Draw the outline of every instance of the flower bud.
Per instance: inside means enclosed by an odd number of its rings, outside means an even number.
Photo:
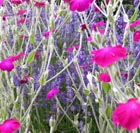
[[[56,121],[54,116],[53,114],[50,118],[49,122],[49,126],[52,127],[56,126],[55,125],[55,121]]]

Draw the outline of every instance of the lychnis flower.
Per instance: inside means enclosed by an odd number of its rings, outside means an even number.
[[[135,42],[139,42],[140,40],[140,31],[138,30],[134,32],[133,37]]]
[[[29,82],[28,81],[28,79],[32,76],[28,75],[25,75],[20,81],[21,84]]]
[[[106,67],[113,64],[115,62],[122,58],[125,58],[126,56],[126,49],[120,45],[118,45],[113,47],[109,46],[104,48],[102,48],[95,50],[91,51],[91,55],[93,55],[93,57],[91,61],[92,63],[94,62],[100,66],[102,67]]]
[[[73,51],[75,49],[79,49],[79,45],[73,45],[73,46],[66,49],[66,51]]]
[[[93,0],[64,0],[64,2],[68,2],[70,6],[70,10],[73,11],[77,11],[81,12],[87,10],[91,4]]]
[[[11,3],[14,4],[18,5],[24,2],[26,0],[10,0]]]
[[[45,7],[45,2],[43,2],[35,1],[35,2],[34,6],[39,7]]]
[[[28,11],[26,10],[18,10],[17,14],[16,15],[18,16],[23,15]]]
[[[13,70],[14,66],[13,62],[14,64],[14,61],[16,61],[22,57],[23,55],[24,57],[24,52],[22,52],[14,56],[9,56],[9,57],[5,59],[0,62],[0,68],[1,70],[9,72]]]
[[[110,76],[108,73],[100,73],[98,77],[99,80],[105,82],[106,82],[106,83],[111,81]]]
[[[113,112],[112,117],[113,122],[116,126],[120,126],[126,129],[127,130],[131,130],[135,129],[140,126],[140,102],[138,98],[133,98],[129,99],[126,103],[119,103],[117,107]]]
[[[59,92],[59,89],[58,88],[55,88],[51,89],[48,93],[47,91],[46,97],[47,99],[51,99],[52,98]]]
[[[9,119],[5,120],[1,125],[0,123],[0,133],[14,133],[14,131],[18,130],[20,126],[20,122],[18,120],[14,119]]]

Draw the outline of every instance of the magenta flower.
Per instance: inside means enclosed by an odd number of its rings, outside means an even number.
[[[3,4],[3,0],[0,0],[0,6],[4,5]]]
[[[69,3],[71,1],[69,0],[64,0],[64,3]]]
[[[98,7],[94,5],[94,9],[93,7],[94,12],[100,12],[99,8]]]
[[[12,4],[14,4],[18,5],[24,2],[24,0],[10,0]]]
[[[122,58],[125,58],[126,56],[126,49],[121,46],[122,45],[116,45],[118,46],[111,47],[109,46],[105,48],[103,48],[96,50],[91,51],[91,55],[93,55],[93,59],[91,60],[92,64],[94,62],[100,66],[102,67],[106,67],[113,64],[115,62]]]
[[[21,84],[29,82],[28,81],[28,79],[32,76],[28,75],[25,75],[20,81]]]
[[[34,59],[37,59],[41,57],[43,52],[41,51],[37,51],[35,54]]]
[[[17,20],[17,24],[21,24],[25,23],[27,19],[25,18],[21,18]]]
[[[46,94],[46,98],[49,99],[53,98],[59,91],[59,89],[58,88],[54,88],[52,89]]]
[[[48,37],[50,36],[50,31],[47,31],[42,34],[42,35],[47,38]]]
[[[133,28],[139,25],[140,25],[140,20],[137,20],[135,21],[130,24],[131,29],[132,28]]]
[[[128,77],[128,72],[122,72],[121,75],[123,78],[127,79]]]
[[[40,7],[45,7],[45,2],[41,2],[35,1],[35,5],[33,6]]]
[[[16,15],[18,16],[23,15],[28,11],[26,10],[18,10],[17,14]]]
[[[108,73],[100,73],[98,77],[99,80],[107,83],[111,81],[110,76]]]
[[[20,35],[19,38],[23,40],[26,36],[24,35]]]
[[[75,45],[73,46],[68,48],[65,50],[70,52],[74,50],[75,49],[79,49],[79,45]]]
[[[87,9],[88,9],[91,4],[93,0],[70,0],[69,2],[70,6],[70,10],[73,11],[77,11],[81,12],[86,10]],[[68,2],[67,0],[66,2]]]
[[[6,21],[7,16],[6,15],[5,13],[2,17],[2,20],[5,21]]]
[[[138,31],[135,31],[133,35],[134,41],[139,42],[140,40],[140,31],[136,30]]]
[[[0,63],[0,69],[4,71],[10,72],[14,67],[13,61],[12,63],[10,60],[4,59],[6,60],[2,60]]]
[[[20,53],[14,56],[10,56],[6,59],[12,62],[16,61],[25,55],[25,53],[24,52],[20,52]]]
[[[92,29],[96,31],[96,30],[100,28],[100,27],[105,25],[104,21],[100,21],[98,22],[94,23],[93,22]]]
[[[13,71],[11,70],[15,67],[14,66],[13,62],[18,60],[19,59],[23,56],[24,56],[24,52],[22,52],[14,56],[9,56],[9,57],[5,59],[0,62],[0,69],[3,71],[7,71],[8,72]]]
[[[93,40],[91,36],[89,36],[88,38],[87,36],[87,41],[90,42]]]
[[[105,32],[105,30],[104,29],[100,29],[99,32],[102,36]]]
[[[127,130],[132,130],[140,126],[140,103],[138,98],[133,98],[129,99],[126,103],[119,103],[117,107],[113,112],[112,114],[112,118],[114,125],[123,127],[124,128]]]
[[[87,24],[81,24],[80,27],[83,32],[87,27],[86,26],[86,25]]]
[[[105,0],[107,4],[108,4],[110,0]]]
[[[20,126],[20,122],[18,120],[11,118],[13,119],[9,119],[5,120],[1,125],[0,123],[0,133],[14,133],[14,131],[18,130]]]

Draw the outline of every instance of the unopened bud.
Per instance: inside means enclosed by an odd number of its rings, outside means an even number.
[[[54,127],[55,125],[55,120],[54,115],[52,115],[49,121],[49,125],[50,127]]]

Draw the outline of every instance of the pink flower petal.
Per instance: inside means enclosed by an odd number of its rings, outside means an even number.
[[[20,52],[20,53],[14,56],[10,56],[6,59],[11,61],[13,61],[11,62],[16,61],[25,55],[25,53],[24,52]]]

